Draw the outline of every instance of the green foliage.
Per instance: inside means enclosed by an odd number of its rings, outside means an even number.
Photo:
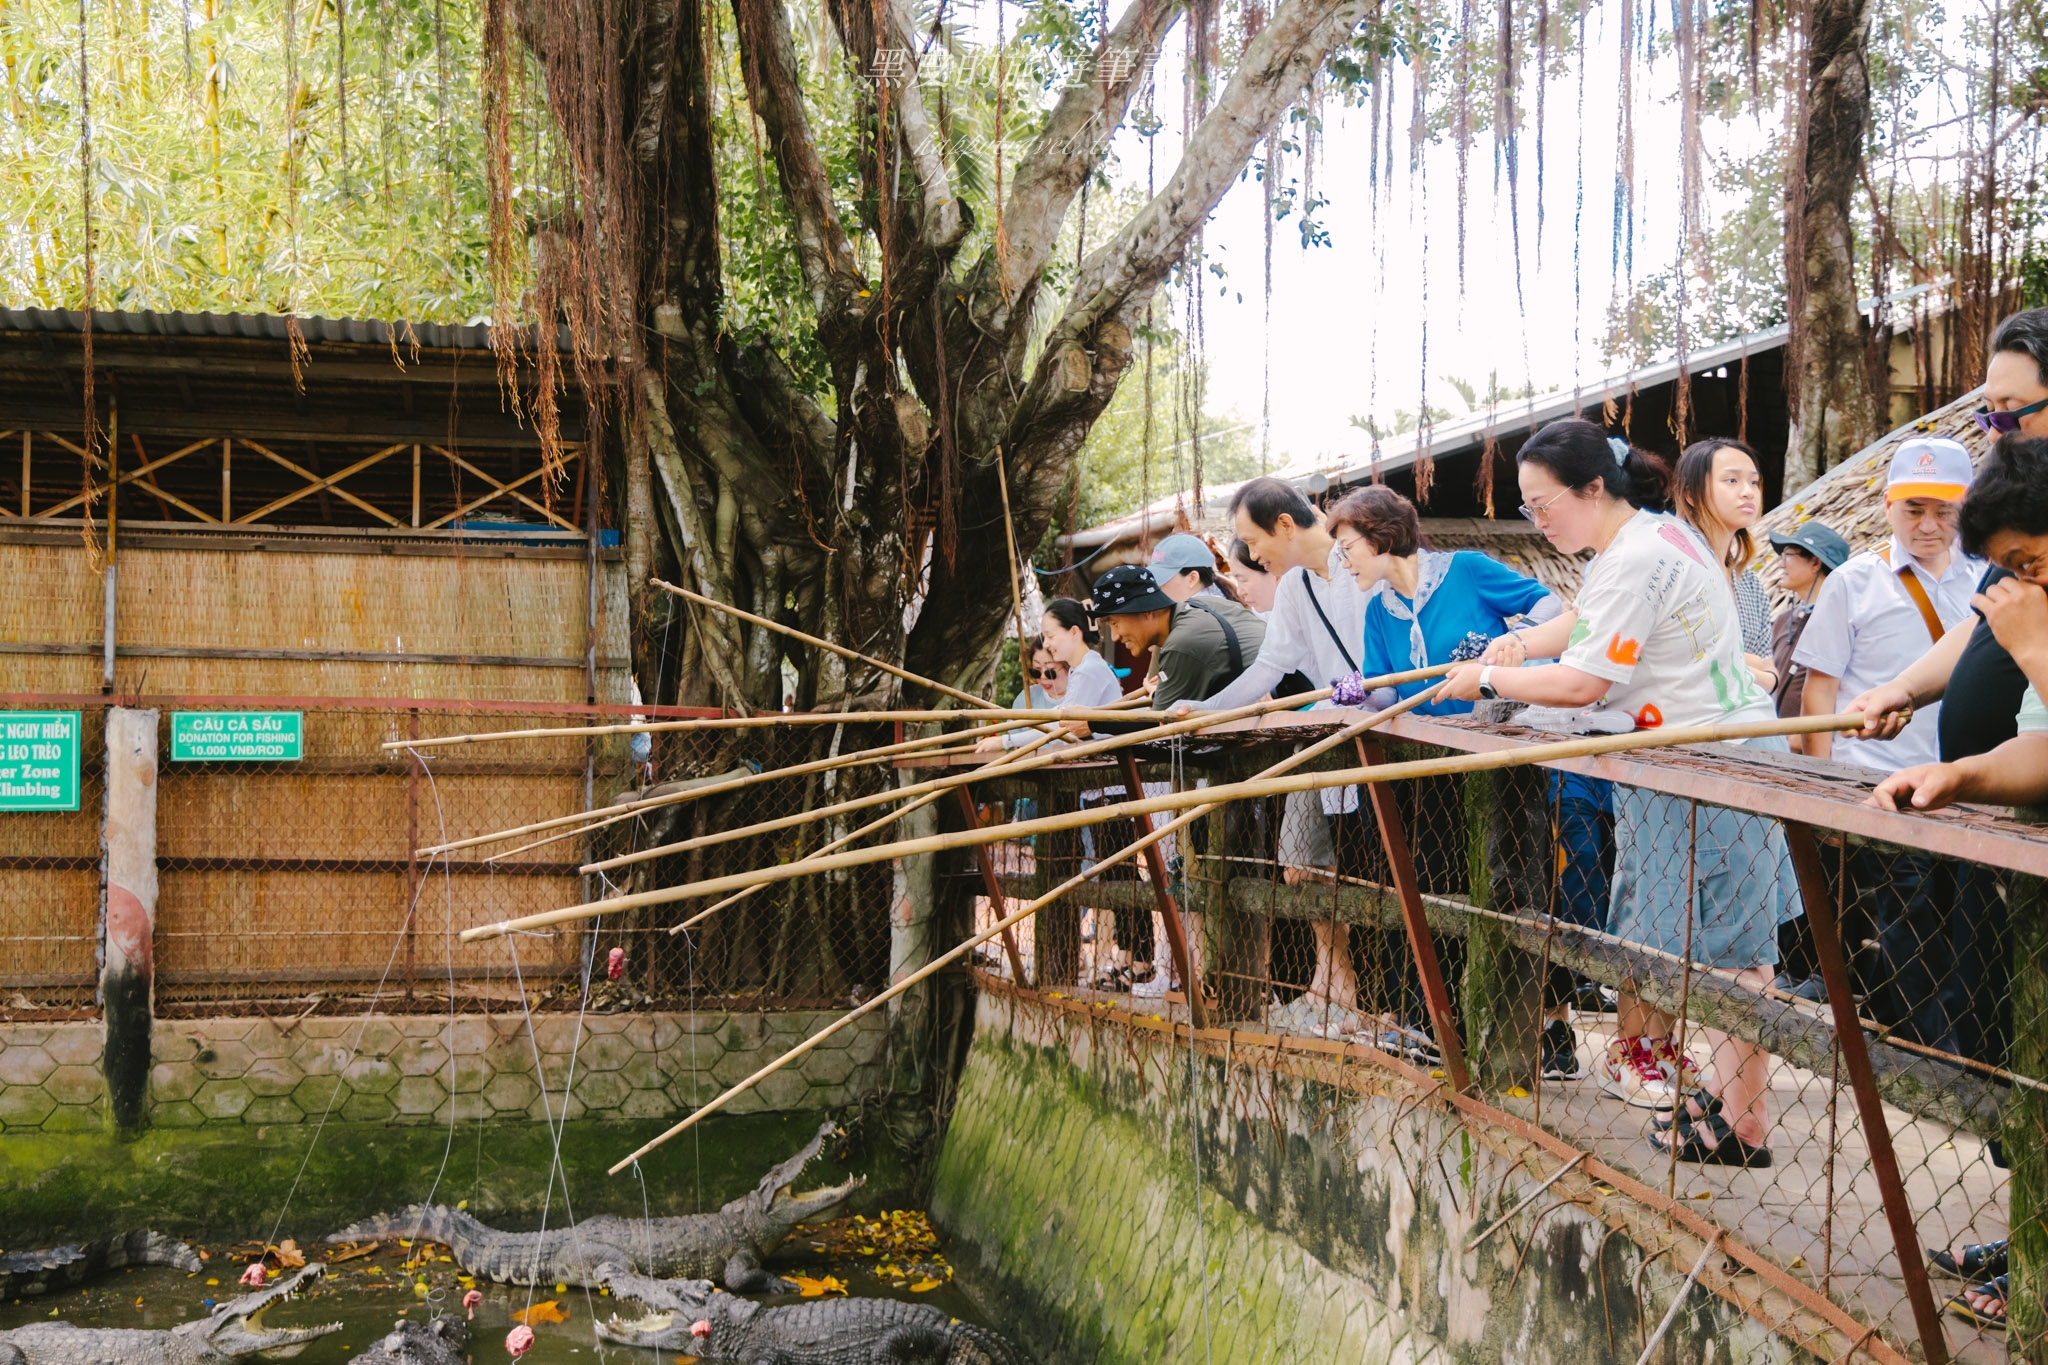
[[[1145,433],[1145,389],[1143,351],[1090,431],[1074,466],[1078,493],[1073,524],[1078,530],[1135,511],[1141,506],[1193,488],[1195,444],[1182,418],[1181,388],[1198,377],[1177,337],[1162,333],[1153,354],[1152,395],[1153,422],[1149,453]],[[1204,413],[1200,424],[1202,479],[1205,488],[1250,478],[1260,473],[1260,433],[1256,424],[1234,414]],[[1287,457],[1274,451],[1271,467],[1283,467]]]
[[[484,255],[488,232],[476,53],[482,19],[473,0],[235,0],[188,0],[189,6],[108,0],[88,8],[85,44],[90,77],[96,298],[99,307],[317,313],[458,322],[479,319],[490,309]],[[84,295],[77,9],[62,0],[5,0],[0,6],[0,54],[6,85],[0,137],[9,173],[0,179],[0,290],[17,306],[77,307]],[[512,153],[522,215],[541,212],[543,195],[530,179],[538,122],[531,106],[519,110]]]

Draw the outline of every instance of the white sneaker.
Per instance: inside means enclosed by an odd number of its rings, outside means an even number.
[[[1670,1076],[1655,1054],[1650,1040],[1637,1036],[1616,1038],[1608,1047],[1594,1069],[1602,1091],[1633,1106],[1657,1109],[1670,1108],[1675,1092]]]

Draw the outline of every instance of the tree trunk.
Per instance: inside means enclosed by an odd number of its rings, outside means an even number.
[[[831,393],[814,394],[771,343],[727,329],[712,107],[719,64],[706,0],[625,0],[616,8],[513,3],[520,37],[539,58],[570,162],[577,211],[546,227],[582,374],[610,382],[624,476],[611,482],[635,579],[665,565],[705,594],[956,686],[979,689],[990,681],[1019,565],[1006,536],[995,461],[1004,461],[1018,543],[1033,546],[1054,517],[1076,453],[1132,361],[1132,335],[1150,300],[1269,129],[1364,14],[1367,0],[1285,0],[1240,54],[1231,78],[1158,195],[1087,258],[1035,361],[1030,356],[1041,283],[1065,217],[1149,79],[1152,62],[1183,11],[1178,0],[1133,0],[1104,37],[1089,78],[1064,86],[1036,138],[1014,156],[995,242],[966,260],[972,215],[948,179],[941,114],[915,76],[921,36],[910,0],[824,0],[843,62],[863,77],[860,221],[847,222],[803,93],[810,71],[782,0],[729,0],[745,96],[774,179]],[[781,703],[785,655],[801,674],[800,705],[893,703],[903,688],[891,677],[694,607],[681,616],[677,694],[646,699],[767,709]],[[635,582],[636,660],[659,647],[662,613]],[[859,233],[881,248],[876,278],[862,272]]]
[[[1798,142],[1788,170],[1787,272],[1791,332],[1788,389],[1791,425],[1784,470],[1784,491],[1788,496],[1874,440],[1880,433],[1860,325],[1851,201],[1860,184],[1870,117],[1868,58],[1869,0],[1813,0],[1807,15],[1807,57]]]

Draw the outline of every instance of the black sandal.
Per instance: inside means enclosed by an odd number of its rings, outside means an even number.
[[[1769,1167],[1774,1163],[1768,1146],[1752,1146],[1736,1136],[1723,1117],[1717,1113],[1697,1120],[1681,1115],[1670,1134],[1650,1134],[1649,1142],[1660,1155],[1674,1154],[1672,1139],[1676,1140],[1675,1156],[1689,1162],[1755,1169]]]
[[[1098,975],[1092,987],[1099,991],[1114,993],[1129,993],[1132,983],[1131,973],[1128,968],[1118,965],[1110,968]]]
[[[2002,1274],[1948,1298],[1943,1305],[1944,1310],[1962,1318],[1981,1328],[2004,1330],[2007,1326],[2007,1315],[2004,1309],[1994,1312],[1978,1309],[1968,1302],[1967,1295],[1973,1293],[1997,1297],[2000,1302],[2009,1306],[2010,1290],[2009,1275]]]
[[[2008,1240],[2001,1239],[1983,1244],[1965,1244],[1960,1257],[1953,1256],[1946,1248],[1929,1250],[1928,1259],[1930,1267],[1947,1276],[1975,1284],[2006,1275],[2009,1269]]]
[[[1701,1111],[1700,1115],[1686,1114],[1687,1119],[1701,1119],[1721,1113],[1722,1100],[1700,1086],[1679,1103],[1696,1105]],[[1668,1130],[1673,1122],[1670,1112],[1656,1114],[1652,1120],[1652,1127],[1658,1131]]]

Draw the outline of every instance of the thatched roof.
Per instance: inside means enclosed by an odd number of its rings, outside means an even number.
[[[1536,579],[1568,602],[1577,596],[1586,556],[1566,556],[1556,549],[1536,526],[1517,515],[1513,520],[1474,518],[1422,518],[1422,537],[1429,547],[1440,551],[1473,550],[1483,552],[1517,572]]]
[[[1899,443],[1916,436],[1945,436],[1961,442],[1980,466],[1994,440],[1978,428],[1972,416],[1981,402],[1981,388],[1887,434],[1843,464],[1831,470],[1764,515],[1754,533],[1763,552],[1754,567],[1774,594],[1779,590],[1778,557],[1767,549],[1770,532],[1787,530],[1816,518],[1842,535],[1856,552],[1885,543],[1891,533],[1884,517],[1884,482],[1891,455]]]

